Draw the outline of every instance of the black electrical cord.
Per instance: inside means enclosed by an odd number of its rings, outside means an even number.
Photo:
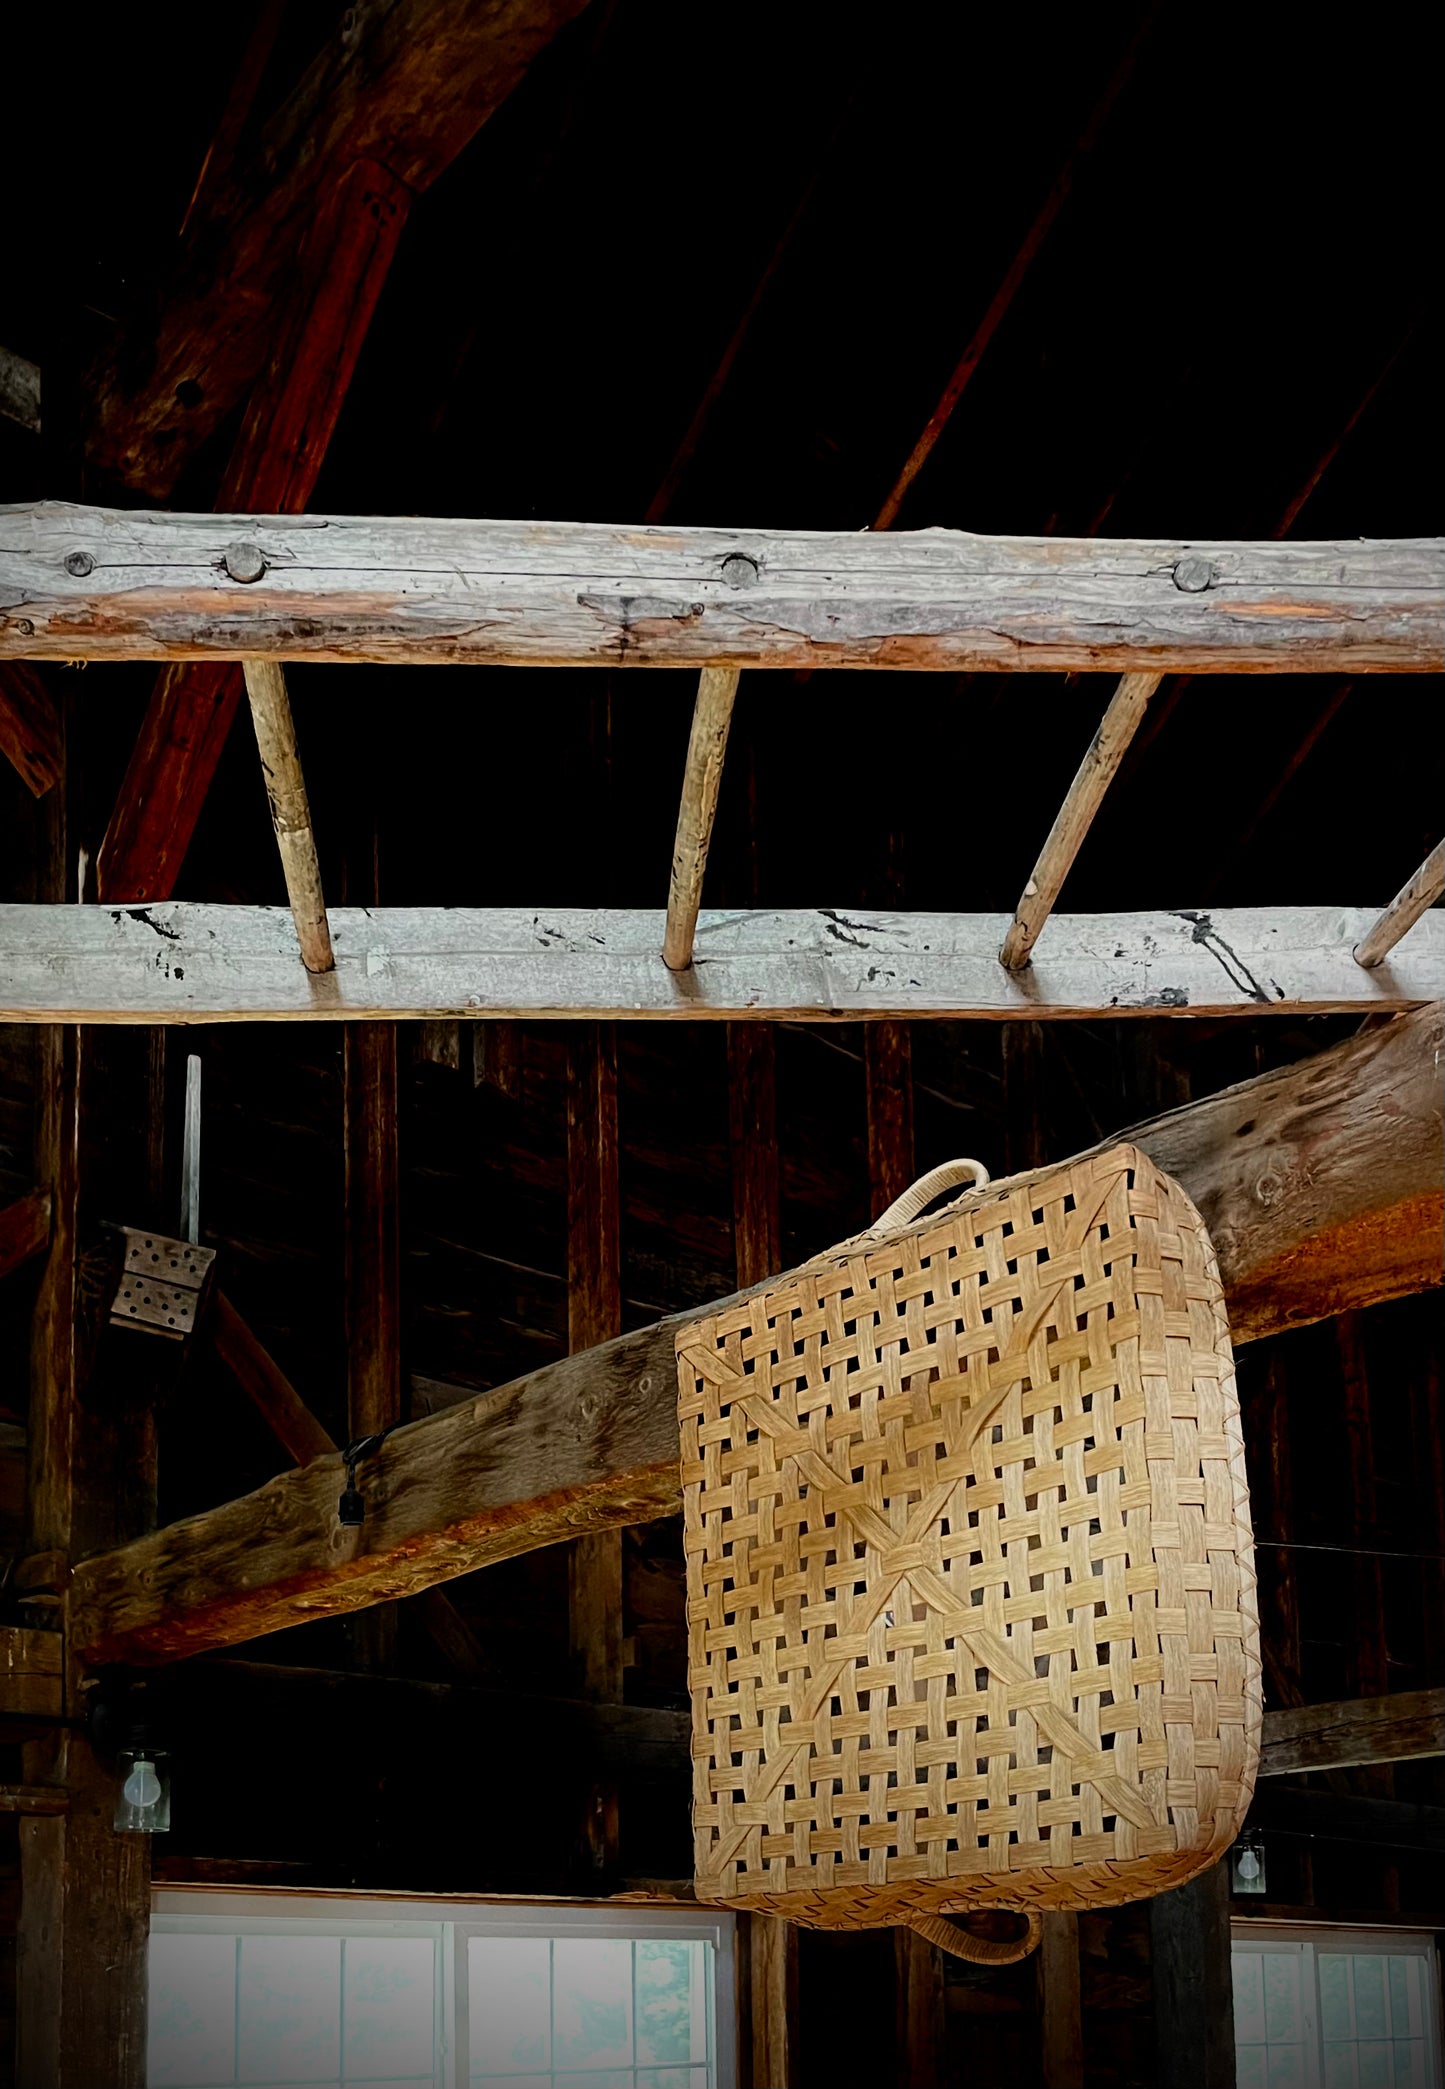
[[[395,1424],[381,1431],[355,1439],[345,1447],[341,1454],[346,1469],[347,1483],[339,1499],[338,1508],[338,1520],[342,1527],[356,1528],[364,1524],[365,1500],[357,1485],[356,1468],[363,1459],[377,1451]]]

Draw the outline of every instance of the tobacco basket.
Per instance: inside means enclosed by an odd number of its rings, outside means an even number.
[[[1236,1835],[1253,1789],[1262,1717],[1251,1525],[1231,1349],[1216,1260],[1200,1216],[1181,1188],[1134,1147],[1124,1146],[979,1190],[920,1221],[914,1214],[977,1163],[937,1170],[862,1236],[680,1331],[677,1340],[693,1729],[695,1872],[698,1898],[832,1929],[906,1923],[964,1956],[1006,1960],[1032,1947],[1042,1912],[1116,1904],[1179,1885],[1217,1860]],[[1022,1945],[983,1944],[939,1917],[990,1907],[1029,1916]]]

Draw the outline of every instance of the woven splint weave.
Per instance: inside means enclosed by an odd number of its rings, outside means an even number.
[[[859,1928],[993,1905],[1035,1912],[1112,1904],[1178,1885],[1213,1862],[1237,1834],[1253,1787],[1261,1721],[1260,1663],[1249,1509],[1232,1356],[1216,1260],[1201,1219],[1182,1189],[1136,1148],[1126,1146],[990,1188],[889,1236],[867,1235],[682,1329],[677,1339],[693,1728],[695,1876],[700,1897],[824,1927]]]

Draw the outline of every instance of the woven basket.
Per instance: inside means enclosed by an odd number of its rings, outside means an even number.
[[[1248,1500],[1231,1350],[1216,1260],[1202,1221],[1184,1191],[1138,1150],[1125,1146],[972,1193],[912,1224],[922,1202],[976,1163],[936,1172],[864,1235],[680,1331],[677,1341],[693,1728],[695,1883],[700,1899],[834,1929],[905,1923],[968,1957],[1005,1959],[1031,1947],[1041,1912],[1114,1904],[1179,1885],[1217,1860],[1238,1831],[1254,1785],[1261,1718],[1260,1659]],[[1031,1916],[1019,1945],[982,1945],[939,1917],[981,1908],[1011,1908]]]

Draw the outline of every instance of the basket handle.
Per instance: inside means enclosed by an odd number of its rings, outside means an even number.
[[[928,1171],[878,1216],[868,1231],[879,1233],[909,1224],[940,1194],[965,1183],[980,1189],[988,1185],[990,1178],[988,1169],[976,1159],[960,1158],[945,1162]]]
[[[1023,1917],[1026,1926],[1020,1937],[999,1941],[977,1937],[943,1915],[919,1915],[909,1919],[907,1926],[934,1945],[971,1963],[994,1966],[1013,1964],[1027,1957],[1038,1947],[1042,1934],[1042,1918],[1033,1911],[1011,1910]]]

